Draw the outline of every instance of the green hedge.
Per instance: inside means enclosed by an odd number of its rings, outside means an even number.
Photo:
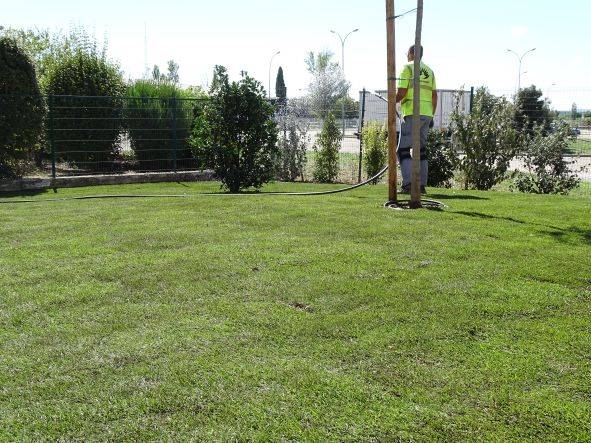
[[[194,116],[194,107],[199,103],[191,99],[195,97],[190,91],[186,91],[173,84],[168,82],[148,80],[138,80],[128,87],[124,107],[125,127],[129,134],[138,170],[188,169],[197,167],[197,163],[188,146],[187,140],[190,134]]]
[[[18,178],[33,168],[35,154],[40,151],[43,132],[43,125],[46,109],[39,87],[33,62],[13,39],[2,37],[0,41],[0,178]]]
[[[70,162],[82,169],[95,172],[107,172],[111,170],[119,150],[119,137],[121,130],[122,98],[125,88],[121,72],[117,66],[94,52],[79,52],[62,60],[48,73],[46,90],[48,94],[60,97],[49,97],[49,104],[52,129],[51,133],[58,159]]]

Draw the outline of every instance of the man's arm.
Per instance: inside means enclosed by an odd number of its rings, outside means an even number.
[[[435,113],[438,103],[438,97],[437,92],[438,91],[434,90],[432,92],[432,102],[433,112]]]
[[[406,95],[408,90],[407,88],[398,88],[397,90],[396,99],[396,103],[397,103],[401,102]]]

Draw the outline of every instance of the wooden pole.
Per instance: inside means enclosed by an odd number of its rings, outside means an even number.
[[[394,0],[386,0],[387,28],[387,67],[388,89],[388,135],[389,157],[389,175],[388,179],[389,189],[389,202],[397,202],[397,161],[396,152],[398,141],[397,142],[396,119],[396,74],[395,51],[395,9]]]
[[[423,0],[417,0],[417,17],[414,53],[413,99],[413,124],[412,141],[413,149],[411,191],[411,195],[410,208],[421,208],[420,173],[420,101],[421,93],[420,74],[422,23],[423,15]]]

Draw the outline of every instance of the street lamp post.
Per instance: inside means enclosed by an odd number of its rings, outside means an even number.
[[[338,33],[333,30],[329,31],[338,36],[341,42],[342,49],[341,68],[342,66],[343,77],[345,77],[345,44],[348,37],[352,34],[359,31],[359,29],[354,29],[347,34],[343,37]],[[342,112],[342,135],[345,136],[345,102],[343,98],[341,110]]]
[[[269,100],[271,97],[271,72],[273,60],[276,56],[280,54],[280,51],[276,51],[272,56],[270,60],[269,67],[269,85],[268,94]]]
[[[510,49],[507,49],[507,52],[514,54],[518,59],[519,63],[518,70],[519,68],[518,75],[518,85],[517,92],[519,92],[521,88],[522,65],[522,62],[525,56],[532,52],[536,50],[536,48],[532,48],[521,55],[521,56],[516,52]]]

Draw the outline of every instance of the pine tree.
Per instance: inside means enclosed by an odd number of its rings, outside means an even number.
[[[281,100],[285,100],[287,97],[287,89],[285,84],[283,71],[282,67],[279,67],[276,79],[276,97]]]

